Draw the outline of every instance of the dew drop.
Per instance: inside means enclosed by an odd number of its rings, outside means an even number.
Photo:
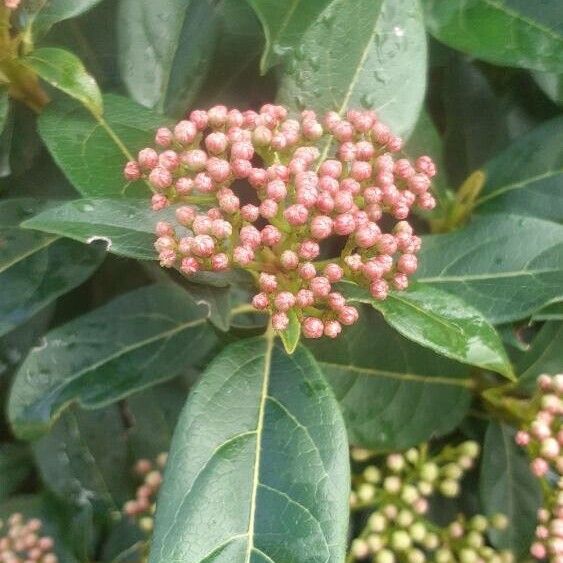
[[[89,237],[86,241],[87,244],[91,244],[99,242],[103,242],[106,251],[110,250],[112,246],[112,239],[108,237],[104,236],[98,236],[94,235],[94,236]]]
[[[95,210],[93,209],[95,209],[93,205],[86,203],[80,205],[79,209],[84,212],[90,212]]]

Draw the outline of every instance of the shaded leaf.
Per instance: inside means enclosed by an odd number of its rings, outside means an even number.
[[[83,195],[93,197],[145,197],[149,198],[150,192],[148,185],[141,181],[128,184],[123,177],[123,168],[127,160],[131,160],[137,151],[152,143],[156,129],[162,124],[163,119],[128,99],[114,95],[105,95],[103,99],[104,107],[104,116],[97,119],[77,102],[68,99],[59,99],[50,104],[42,113],[39,119],[39,133],[56,162],[77,190]]]
[[[521,447],[517,446],[514,439],[515,430],[507,425],[490,422],[486,433],[481,464],[480,485],[481,502],[488,517],[500,512],[508,517],[508,528],[504,531],[491,531],[489,535],[494,547],[513,550],[520,557],[526,553],[533,538],[536,525],[536,513],[541,504],[541,494],[539,482],[532,474],[529,467],[529,460]]]
[[[549,0],[540,4],[510,0],[465,0],[458,2],[442,2],[438,0],[422,0],[426,24],[430,32],[440,41],[454,48],[495,64],[528,68],[544,71],[563,72],[563,28],[560,24],[563,20],[563,5],[557,0]]]
[[[426,81],[426,39],[419,5],[416,0],[359,0],[354,3],[354,17],[350,18],[350,5],[348,0],[334,0],[308,29],[294,58],[286,63],[280,86],[279,101],[292,107],[313,109],[319,112],[333,110],[343,114],[347,109],[363,107],[375,109],[383,122],[389,125],[397,135],[408,134],[415,125],[424,97]]]
[[[6,443],[0,445],[0,501],[2,501],[13,493],[17,491],[33,471],[30,453],[27,446],[19,444]]]
[[[100,264],[104,256],[102,249],[95,247],[86,247],[75,242],[48,234],[25,230],[19,227],[20,221],[30,216],[40,208],[38,201],[27,198],[7,200],[0,203],[0,285],[4,289],[0,294],[0,335],[6,333],[25,321],[54,300],[81,284],[93,273]]]
[[[121,0],[118,19],[119,55],[121,75],[132,98],[144,106],[181,115],[193,99],[206,76],[216,40],[217,21],[213,4],[207,0],[163,0],[156,2],[149,0]]]
[[[558,302],[549,304],[532,315],[532,320],[536,321],[553,320],[563,320],[563,302]]]
[[[207,354],[216,341],[213,331],[206,320],[207,312],[197,307],[185,291],[176,286],[155,284],[122,295],[105,305],[47,333],[41,347],[33,349],[16,374],[9,402],[9,417],[15,432],[19,437],[32,438],[45,432],[65,407],[72,402],[78,402],[86,408],[94,408],[114,402],[134,392],[175,376],[190,365],[194,365]]]
[[[498,333],[480,313],[461,299],[430,285],[416,285],[403,292],[391,292],[385,301],[374,300],[367,290],[355,284],[347,283],[342,285],[342,290],[345,296],[352,301],[367,303],[381,312],[388,323],[405,337],[442,355],[467,364],[498,372],[510,379],[514,379],[513,371]]]
[[[529,217],[492,214],[476,218],[468,227],[453,233],[424,237],[419,260],[418,281],[431,284],[458,296],[481,312],[493,323],[502,323],[525,318],[546,304],[563,297],[563,226],[551,222]]]
[[[7,122],[9,111],[9,106],[10,102],[6,88],[0,87],[0,134],[2,133]]]
[[[103,112],[103,105],[101,92],[95,80],[87,71],[78,57],[72,53],[63,49],[46,47],[35,50],[22,60],[23,64],[34,70],[43,80],[81,102],[89,111],[100,116]]]
[[[266,40],[266,46],[263,53],[260,65],[262,74],[267,72],[271,67],[286,57],[295,57],[303,36],[309,27],[316,21],[323,10],[330,4],[331,0],[293,0],[289,2],[279,2],[275,0],[248,0],[262,23]]]
[[[405,339],[385,323],[379,314],[369,307],[363,307],[358,323],[348,328],[334,341],[323,339],[308,343],[335,392],[345,418],[350,441],[354,444],[379,450],[402,450],[435,436],[444,434],[455,428],[467,413],[471,399],[471,383],[467,367],[442,357]]]
[[[547,96],[554,102],[563,106],[563,74],[544,73],[538,72],[531,73],[532,74],[536,82]]]
[[[302,346],[291,356],[268,338],[259,337],[238,342],[227,347],[210,365],[191,394],[176,429],[158,505],[150,558],[151,563],[189,560],[229,562],[243,560],[311,562],[339,561],[344,558],[347,531],[349,482],[348,451],[344,427],[337,404],[314,359]]]
[[[498,213],[502,212],[533,216],[563,222],[563,191],[561,187],[563,180],[563,117],[558,117],[540,126],[518,140],[488,163],[484,169],[486,180],[481,196],[476,204],[477,211],[481,213],[493,212]]]

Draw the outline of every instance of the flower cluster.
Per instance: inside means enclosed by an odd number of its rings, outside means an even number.
[[[18,8],[21,2],[21,0],[4,0],[4,3],[5,7],[11,10],[14,10]]]
[[[454,447],[448,446],[435,455],[430,456],[426,445],[408,450],[404,454],[392,453],[377,465],[373,461],[375,456],[367,450],[352,449],[352,458],[358,462],[368,462],[354,479],[351,506],[353,510],[369,510],[366,527],[352,542],[348,561],[373,561],[379,563],[393,563],[398,560],[413,563],[432,561],[439,563],[452,563],[456,561],[467,563],[490,561],[500,563],[514,561],[510,552],[499,552],[487,545],[485,533],[490,529],[504,529],[508,523],[504,515],[496,515],[489,519],[481,515],[475,515],[470,518],[460,515],[446,526],[440,526],[428,519],[430,497],[437,493],[450,498],[460,494],[460,481],[466,471],[473,467],[479,452],[478,443],[469,441]]]
[[[4,535],[0,536],[0,562],[7,563],[58,563],[58,558],[53,552],[54,542],[52,538],[41,534],[42,524],[40,520],[35,518],[27,520],[19,513],[14,513],[9,517]],[[4,528],[4,524],[0,520],[0,531]]]
[[[142,483],[137,489],[135,499],[127,501],[123,508],[123,513],[128,516],[137,519],[140,528],[146,532],[151,532],[153,528],[154,522],[153,516],[155,509],[156,498],[162,482],[162,474],[167,458],[167,453],[162,453],[157,456],[155,463],[147,459],[139,459],[135,465],[134,471],[137,476],[142,479]]]
[[[548,559],[552,561],[563,561],[563,456],[562,452],[563,444],[563,373],[554,376],[542,375],[538,378],[538,387],[536,395],[532,401],[534,412],[528,424],[516,434],[515,441],[521,446],[525,447],[531,459],[531,470],[537,477],[549,480],[557,476],[557,482],[554,488],[546,487],[545,506],[538,511],[538,525],[536,529],[535,540],[530,549],[531,555],[537,559]]]
[[[285,107],[266,104],[257,113],[216,106],[207,111],[196,110],[172,128],[160,128],[156,134],[156,148],[144,148],[125,166],[124,175],[130,181],[144,178],[153,189],[152,208],[159,211],[172,203],[180,204],[175,211],[177,225],[160,221],[156,228],[157,240],[155,244],[162,267],[177,267],[188,276],[203,270],[221,272],[237,266],[255,273],[260,290],[252,302],[257,309],[270,312],[274,329],[285,331],[293,315],[299,322],[305,337],[337,336],[344,325],[354,324],[359,314],[332,285],[344,279],[366,285],[375,299],[384,300],[390,289],[404,290],[408,285],[408,277],[416,271],[420,239],[406,220],[413,206],[429,211],[436,203],[429,190],[436,169],[430,157],[422,156],[413,164],[404,158],[395,158],[403,143],[370,111],[349,111],[345,118],[331,111],[320,121],[313,111],[303,111],[298,119],[289,118]],[[333,259],[317,260],[331,244],[341,254]],[[333,146],[335,157],[326,157]]]

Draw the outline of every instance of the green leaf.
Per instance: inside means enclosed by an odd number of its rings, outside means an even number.
[[[351,301],[369,304],[382,313],[386,321],[405,337],[440,354],[463,363],[494,371],[499,373],[510,379],[514,379],[514,374],[499,335],[482,314],[461,299],[430,285],[417,284],[403,292],[391,292],[385,301],[374,300],[367,290],[355,284],[345,282],[341,288],[344,295]]]
[[[334,0],[324,11],[320,18],[309,27],[293,59],[286,63],[279,94],[280,101],[292,107],[313,109],[319,112],[333,110],[342,114],[349,108],[362,107],[375,109],[383,122],[389,125],[396,134],[408,134],[416,123],[424,97],[426,81],[426,38],[419,5],[416,0],[357,0],[354,4],[352,18],[349,0]]]
[[[541,504],[541,492],[539,482],[532,474],[529,467],[529,460],[521,447],[517,446],[514,439],[515,430],[507,425],[491,422],[487,429],[482,456],[480,480],[480,491],[481,499],[486,515],[491,516],[496,513],[501,513],[508,517],[508,529],[504,531],[493,531],[489,533],[491,541],[495,547],[512,550],[520,557],[526,553],[534,535],[537,511]]]
[[[121,75],[132,98],[146,107],[155,108],[159,111],[181,115],[197,93],[208,71],[217,35],[217,21],[213,4],[205,0],[161,0],[157,2],[150,0],[121,0],[119,7],[118,32],[120,46],[119,57]]]
[[[536,82],[547,96],[556,104],[563,105],[563,74],[558,74],[537,72],[533,72],[532,74]]]
[[[538,376],[545,373],[550,374],[560,373],[563,365],[563,322],[546,322],[534,339],[529,349],[521,358],[516,367],[516,370],[519,375],[519,384],[530,391],[534,391]]]
[[[563,320],[563,302],[555,302],[548,305],[533,314],[532,318],[533,321],[558,320]]]
[[[6,125],[9,113],[9,107],[10,103],[7,91],[4,87],[0,87],[0,134],[2,133]]]
[[[563,226],[539,219],[506,214],[491,214],[477,218],[467,227],[454,233],[424,237],[419,260],[418,281],[439,287],[459,297],[480,311],[494,324],[513,321],[527,317],[547,303],[563,298]]]
[[[36,72],[43,80],[81,102],[86,108],[96,115],[101,115],[103,111],[102,95],[94,78],[87,71],[78,57],[72,53],[63,49],[45,47],[34,51],[22,60],[23,64]]]
[[[137,151],[151,144],[154,139],[154,132],[162,123],[163,119],[128,99],[113,95],[104,95],[104,116],[96,118],[78,103],[67,98],[54,101],[44,110],[39,119],[39,133],[56,162],[76,189],[86,197],[145,197],[149,200],[150,192],[148,185],[141,181],[128,184],[123,177],[123,168],[127,160],[131,160]]]
[[[81,411],[77,409],[70,409],[61,416],[49,433],[33,444],[34,456],[43,481],[47,487],[61,498],[74,503],[99,505],[103,509],[121,510],[122,505],[132,494],[129,475],[129,462],[125,431],[119,410],[116,406],[94,411]]]
[[[510,213],[533,216],[556,221],[563,222],[563,192],[561,188],[563,180],[563,117],[558,117],[544,124],[518,140],[487,164],[485,168],[486,181],[481,195],[476,204],[477,211],[483,213]]]
[[[105,242],[107,251],[120,255],[143,260],[154,260],[158,257],[153,245],[155,240],[155,225],[160,220],[172,220],[175,209],[167,208],[161,212],[152,211],[147,200],[129,199],[92,198],[66,202],[57,207],[52,207],[24,222],[22,226],[27,229],[34,229],[67,237],[83,242],[90,243],[97,241]]]
[[[28,18],[27,23],[33,25],[33,31],[35,36],[39,36],[43,35],[55,24],[61,21],[79,16],[100,2],[101,0],[44,0],[40,2],[30,3],[24,4],[24,12]]]
[[[351,443],[378,450],[402,450],[434,437],[450,432],[460,423],[469,409],[472,383],[467,367],[440,356],[405,339],[383,321],[379,313],[367,306],[362,308],[358,323],[345,329],[336,341],[321,340],[307,342],[337,396],[344,415]]]
[[[301,331],[301,325],[294,310],[292,310],[288,313],[289,319],[289,324],[287,329],[280,334],[280,337],[284,346],[285,350],[288,354],[292,354],[296,349],[300,339]]]
[[[4,500],[19,489],[33,471],[30,453],[26,445],[7,443],[5,444],[0,444],[0,501]]]
[[[3,290],[0,294],[0,335],[4,334],[24,322],[54,300],[81,284],[97,269],[104,257],[103,250],[95,246],[87,247],[70,240],[62,239],[52,235],[20,229],[19,222],[30,216],[41,207],[37,201],[29,198],[13,199],[0,202],[0,284]]]
[[[301,40],[309,27],[315,22],[326,7],[330,4],[331,0],[292,0],[288,2],[279,2],[275,0],[247,0],[261,21],[266,39],[266,46],[263,53],[260,65],[262,74],[266,73],[270,68],[287,57],[300,56],[296,53],[300,48]]]
[[[16,374],[9,402],[9,417],[16,435],[28,439],[45,433],[69,402],[78,402],[86,408],[96,408],[116,401],[134,392],[175,376],[191,365],[197,364],[217,341],[206,319],[207,313],[196,306],[186,292],[177,286],[155,284],[124,294],[103,306],[47,333],[41,347],[32,350]]]
[[[191,394],[177,426],[168,460],[163,488],[160,493],[150,559],[151,563],[178,561],[277,561],[308,562],[343,561],[345,553],[348,513],[349,478],[348,451],[345,430],[337,404],[314,359],[302,346],[292,356],[286,355],[282,346],[267,338],[259,337],[238,342],[224,349],[208,368]]]
[[[454,48],[498,65],[521,67],[544,71],[563,72],[563,36],[560,24],[563,19],[563,4],[557,0],[550,0],[541,3],[523,2],[516,0],[465,0],[461,2],[443,2],[439,0],[422,0],[425,13],[425,22],[430,32],[440,41]]]

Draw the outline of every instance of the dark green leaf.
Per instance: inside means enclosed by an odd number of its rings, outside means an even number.
[[[150,0],[121,0],[118,25],[120,47],[119,51],[121,74],[133,99],[145,106],[181,115],[193,99],[206,76],[216,40],[217,22],[213,4],[207,0],[161,0],[157,2]]]
[[[54,159],[77,190],[87,197],[149,197],[150,193],[148,186],[141,181],[127,184],[123,177],[123,168],[127,160],[131,160],[137,151],[152,143],[155,131],[162,123],[162,119],[148,110],[125,98],[113,95],[107,95],[103,97],[104,107],[104,116],[97,119],[78,103],[68,98],[57,100],[46,108],[39,119],[39,131]]]
[[[9,107],[10,101],[6,89],[0,87],[0,134],[2,133],[7,122],[9,111]]]
[[[532,320],[536,321],[555,320],[563,320],[563,302],[557,302],[548,305],[538,311],[532,316]]]
[[[85,281],[101,263],[105,254],[99,247],[88,247],[66,239],[61,239],[53,235],[20,229],[19,222],[39,209],[39,205],[34,199],[23,199],[6,200],[0,204],[0,285],[4,289],[0,294],[0,335],[6,333],[25,321],[48,304]]]
[[[10,495],[18,490],[33,471],[30,453],[26,445],[7,443],[5,444],[0,444],[0,501],[2,501]]]
[[[563,191],[561,187],[563,180],[563,117],[558,117],[537,128],[511,145],[504,151],[487,164],[485,168],[486,180],[481,196],[476,204],[478,212],[509,213],[534,216],[563,223]]]
[[[34,70],[43,80],[81,102],[88,110],[97,115],[101,115],[103,111],[102,95],[95,80],[87,71],[78,57],[72,53],[63,49],[47,47],[35,50],[23,59],[22,63]]]
[[[490,214],[476,219],[467,227],[451,234],[424,236],[417,275],[419,281],[432,284],[460,297],[466,302],[482,312],[492,323],[503,323],[525,318],[546,304],[563,297],[563,226],[551,222],[529,217]]]
[[[554,102],[563,106],[563,74],[543,73],[534,71],[533,76],[537,83],[546,95]]]
[[[342,114],[349,108],[362,107],[375,109],[383,121],[389,125],[396,134],[408,134],[415,125],[424,97],[426,81],[426,39],[419,5],[416,0],[356,0],[352,9],[348,0],[334,0],[317,21],[310,26],[292,60],[286,63],[280,87],[280,101],[292,107],[315,109],[320,112],[333,110]]]
[[[290,357],[268,338],[258,337],[230,345],[211,364],[190,396],[176,428],[156,515],[156,527],[151,550],[150,563],[161,563],[175,561],[277,561],[308,562],[343,561],[347,532],[349,481],[348,452],[344,426],[336,402],[315,361],[302,346]]]
[[[170,220],[174,215],[173,208],[167,208],[161,212],[152,211],[147,200],[131,199],[118,200],[114,199],[95,198],[70,201],[40,213],[24,223],[22,227],[62,235],[82,242],[91,243],[97,241],[105,242],[107,251],[120,255],[143,260],[153,260],[158,257],[153,245],[155,240],[155,225],[160,220]]]
[[[426,24],[430,32],[439,40],[452,47],[493,63],[501,65],[528,68],[544,71],[563,72],[563,4],[557,0],[550,0],[540,3],[528,2],[517,0],[465,0],[458,2],[445,2],[438,0],[423,0]]]
[[[506,531],[490,531],[490,539],[495,547],[512,550],[518,555],[525,555],[533,537],[536,524],[536,513],[541,504],[541,494],[539,482],[532,474],[529,467],[529,460],[521,447],[517,446],[514,439],[515,430],[507,425],[491,422],[488,427],[485,439],[481,465],[480,486],[481,501],[488,517],[499,512],[507,516],[509,524]]]
[[[76,401],[88,409],[108,404],[139,390],[172,377],[201,360],[215,343],[215,335],[206,320],[207,313],[196,306],[187,293],[177,286],[154,284],[126,294],[97,309],[47,333],[42,346],[33,350],[17,372],[10,398],[9,415],[14,431],[21,437],[32,438],[45,432],[66,405]]]
[[[49,433],[36,442],[33,446],[34,455],[42,478],[47,487],[63,499],[79,504],[97,504],[106,509],[120,510],[122,505],[132,494],[128,476],[129,461],[124,429],[118,409],[114,406],[94,411],[81,411],[77,409],[70,409],[61,416]]]
[[[367,290],[354,284],[341,284],[344,295],[352,301],[367,303],[381,312],[388,323],[405,337],[446,357],[471,365],[498,372],[510,379],[514,379],[514,374],[498,333],[480,313],[461,299],[430,285],[417,284],[402,292],[392,292],[384,302],[373,299]]]
[[[467,367],[442,357],[405,339],[385,323],[379,314],[367,306],[362,310],[359,322],[345,330],[335,341],[321,340],[310,343],[310,347],[333,388],[342,408],[351,443],[379,450],[402,450],[426,440],[433,436],[445,434],[455,428],[467,413],[471,399],[471,383]]]
[[[279,2],[275,0],[248,0],[262,23],[266,40],[266,46],[262,56],[260,67],[263,74],[267,72],[271,67],[285,58],[299,56],[296,52],[300,47],[301,40],[309,27],[314,23],[325,8],[329,5],[331,0],[292,0],[288,2]]]
[[[554,322],[546,322],[534,339],[529,349],[522,357],[515,369],[519,375],[519,384],[533,392],[538,376],[545,373],[550,374],[560,373],[563,365],[563,322]]]

